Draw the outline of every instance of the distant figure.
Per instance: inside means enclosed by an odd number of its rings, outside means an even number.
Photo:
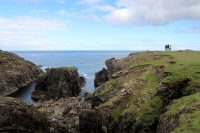
[[[167,51],[167,45],[165,45],[165,51]]]
[[[169,47],[169,51],[171,51],[172,47],[170,43]]]
[[[172,49],[171,44],[166,44],[165,47],[165,51],[171,51],[171,47]]]

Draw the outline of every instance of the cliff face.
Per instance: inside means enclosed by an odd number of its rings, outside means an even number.
[[[63,97],[68,97],[77,96],[79,93],[81,89],[81,88],[84,84],[84,78],[80,77],[78,73],[77,68],[73,67],[65,67],[61,68],[52,68],[48,70],[47,71],[46,73],[40,76],[36,82],[36,86],[35,90],[32,95],[32,99],[35,100],[46,100],[55,99]]]
[[[30,83],[36,80],[39,75],[42,71],[41,69],[40,69],[34,64],[14,54],[3,51],[0,51],[0,96],[5,96],[10,95],[18,91],[22,88],[26,86]]]
[[[199,72],[200,68],[200,61],[197,59],[200,58],[200,52],[188,51],[179,51],[175,52],[150,52],[134,53],[123,59],[115,59],[113,58],[106,61],[107,68],[106,72],[108,76],[108,81],[107,81],[96,88],[95,95],[102,99],[103,103],[98,107],[103,117],[103,121],[102,128],[106,129],[107,132],[114,132],[119,133],[124,132],[157,132],[164,133],[176,131],[178,132],[185,131],[191,132],[193,131],[200,132],[198,126],[200,127],[198,115],[199,108],[197,96],[200,89],[200,76]],[[189,123],[190,129],[185,123]],[[187,115],[187,120],[183,118]],[[188,99],[183,97],[188,96]],[[186,106],[190,104],[192,106]],[[194,110],[191,108],[194,107]]]

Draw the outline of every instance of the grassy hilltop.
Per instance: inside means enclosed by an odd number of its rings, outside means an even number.
[[[110,112],[113,121],[119,123],[119,130],[121,130],[120,123],[126,124],[125,120],[129,119],[129,125],[121,127],[124,128],[131,128],[131,130],[148,132],[153,131],[162,132],[200,132],[200,91],[199,93],[200,85],[200,52],[187,50],[185,51],[163,52],[145,52],[132,54],[125,58],[117,60],[114,67],[119,69],[117,72],[113,73],[111,78],[106,82],[97,88],[96,94],[105,100],[100,106],[100,109],[106,112]]]

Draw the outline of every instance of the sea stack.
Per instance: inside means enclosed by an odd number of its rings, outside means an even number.
[[[32,99],[37,101],[38,100],[44,100],[57,99],[63,97],[70,97],[77,96],[79,93],[84,84],[84,78],[79,76],[78,71],[76,67],[61,67],[59,68],[53,68],[47,69],[46,73],[41,75],[36,82],[36,86],[35,90],[32,94]]]

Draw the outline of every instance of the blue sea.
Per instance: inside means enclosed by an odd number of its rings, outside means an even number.
[[[94,73],[100,71],[104,66],[105,68],[105,60],[106,60],[113,57],[118,58],[120,58],[128,56],[129,54],[135,52],[133,51],[14,51],[12,52],[36,64],[42,66],[42,69],[45,69],[51,67],[72,66],[73,66],[77,67],[80,75],[85,77],[86,79],[86,86],[82,89],[92,93],[94,90]],[[31,94],[35,87],[35,84],[33,83],[26,89],[25,89],[15,96],[30,104],[34,102],[31,99]]]

